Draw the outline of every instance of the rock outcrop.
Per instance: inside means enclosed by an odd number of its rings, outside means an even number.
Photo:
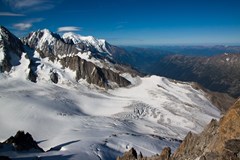
[[[131,148],[128,152],[124,153],[123,157],[118,157],[117,160],[134,160],[138,159],[138,156],[136,150],[133,148]]]
[[[22,42],[15,36],[4,27],[2,26],[0,26],[0,58],[1,56],[0,63],[0,72],[5,72],[5,71],[9,72],[11,70],[12,66],[15,66],[20,64],[19,61],[24,50]]]
[[[133,148],[132,148],[121,157],[117,157],[117,160],[170,160],[171,150],[169,147],[165,147],[160,155],[155,155],[151,157],[144,157],[140,151],[140,154],[138,155],[136,150]]]
[[[80,78],[86,79],[87,82],[91,84],[95,84],[101,87],[109,88],[110,87],[109,82],[113,82],[117,84],[120,87],[125,87],[131,84],[129,81],[122,77],[117,73],[109,69],[101,68],[97,66],[91,62],[89,62],[77,56],[72,56],[74,57],[65,57],[61,59],[60,60],[60,64],[61,62],[62,66],[69,68],[74,71],[76,71],[76,80],[82,79]]]
[[[180,146],[173,155],[171,159],[176,160],[196,159],[196,158],[208,160],[216,159],[217,160],[226,160],[224,159],[239,160],[240,158],[240,100],[238,100],[229,110],[224,117],[221,118],[219,122],[213,119],[208,126],[204,130],[201,134],[197,135],[190,132],[186,137]]]
[[[29,133],[24,133],[24,131],[18,131],[15,136],[12,136],[5,141],[6,142],[1,143],[1,146],[4,147],[4,145],[11,145],[13,149],[13,150],[18,151],[30,151],[28,150],[39,152],[44,152],[42,148],[39,147],[37,143],[32,137]]]

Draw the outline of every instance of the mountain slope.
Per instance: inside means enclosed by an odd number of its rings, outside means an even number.
[[[240,147],[240,136],[239,138],[240,132],[240,101],[238,100],[229,110],[224,117],[219,120],[221,121],[212,120],[211,122],[204,130],[201,134],[197,135],[190,133],[187,135],[183,142],[174,154],[172,159],[179,159],[177,160],[186,159],[202,159],[209,160],[213,159],[224,160],[226,159],[237,160],[239,159]]]
[[[240,61],[240,54],[221,54],[223,55],[218,55],[210,57],[200,57],[182,56],[178,55],[165,57],[158,62],[153,68],[158,68],[151,71],[153,73],[159,75],[165,76],[167,77],[184,81],[194,81],[199,83],[205,87],[211,90],[221,92],[225,92],[235,97],[237,97],[240,95],[239,90],[240,85],[240,81],[239,77],[240,77],[239,71],[240,67],[239,63]]]
[[[109,57],[105,56],[101,56],[104,46],[101,45],[107,43],[102,40],[98,41],[92,37],[83,41],[74,39],[75,38],[79,38],[78,34],[77,36],[68,38],[66,34],[62,38],[58,35],[53,33],[46,29],[30,33],[27,37],[23,38],[23,42],[32,49],[34,50],[34,54],[35,58],[42,59],[49,59],[51,64],[50,66],[48,63],[48,68],[46,72],[52,72],[52,76],[55,80],[53,81],[58,82],[57,78],[63,78],[63,73],[65,69],[69,69],[73,72],[75,80],[78,81],[81,79],[85,79],[88,83],[97,85],[98,86],[106,88],[117,87],[115,86],[125,87],[131,84],[129,81],[120,75],[120,71],[115,68],[113,62],[109,61]],[[36,73],[38,76],[39,72],[47,66],[43,64]],[[60,68],[55,66],[59,65],[63,66]],[[72,34],[68,34],[68,36],[75,36]],[[92,43],[96,43],[96,44],[89,46]],[[89,40],[90,42],[86,41]]]
[[[135,87],[114,89],[104,92],[86,87],[84,83],[81,84],[77,83],[55,84],[45,81],[41,81],[35,84],[26,80],[12,77],[2,77],[0,84],[0,112],[0,127],[1,131],[0,136],[2,141],[6,139],[20,129],[31,133],[37,141],[43,141],[38,145],[45,150],[61,145],[60,149],[54,152],[38,155],[44,157],[55,154],[64,156],[75,155],[72,157],[86,157],[86,159],[98,159],[98,155],[103,159],[114,159],[130,147],[136,148],[145,155],[152,155],[160,152],[164,146],[170,146],[173,151],[179,144],[179,140],[174,139],[182,139],[190,129],[193,132],[200,132],[205,124],[213,118],[220,118],[220,111],[215,107],[204,97],[204,93],[193,89],[189,84],[175,83],[163,78],[154,76],[134,80],[139,83]],[[13,154],[0,151],[4,155],[12,157],[25,156],[30,155]]]
[[[0,73],[0,141],[4,141],[19,130],[23,130],[32,134],[41,148],[48,152],[41,153],[15,152],[0,149],[0,154],[14,158],[37,159],[35,158],[76,159],[114,159],[133,146],[144,154],[150,156],[160,152],[166,146],[170,146],[173,151],[179,146],[180,142],[189,131],[199,133],[212,118],[219,119],[221,112],[206,96],[204,90],[194,88],[190,83],[180,82],[157,76],[143,77],[137,76],[133,70],[115,63],[111,56],[112,54],[107,46],[111,46],[106,43],[104,48],[108,49],[109,53],[100,52],[96,46],[81,40],[74,42],[44,29],[31,33],[22,40],[23,51],[19,57],[19,64],[10,68],[9,72]],[[36,83],[29,82],[30,76]],[[10,41],[6,46],[12,45]],[[9,53],[4,51],[5,55]]]
[[[10,71],[12,66],[14,66],[19,65],[19,61],[23,51],[24,51],[23,47],[22,42],[5,28],[6,27],[0,26],[0,70],[1,72],[8,71],[8,72]]]
[[[143,48],[125,47],[127,51],[123,54],[126,56],[117,56],[114,60],[125,63],[129,64],[133,67],[146,74],[163,76],[181,81],[196,82],[200,84],[204,87],[212,91],[219,92],[227,93],[232,96],[236,98],[240,95],[239,88],[239,73],[240,65],[239,67],[240,57],[239,46],[172,46],[161,46],[159,47],[147,48]]]
[[[133,159],[144,160],[214,160],[240,160],[239,152],[240,154],[240,136],[239,138],[240,132],[240,100],[238,100],[219,121],[213,119],[205,128],[200,134],[196,134],[189,132],[179,147],[175,152],[175,153],[171,155],[171,149],[168,147],[164,148],[160,156],[156,155],[151,157],[144,157],[137,154],[133,148],[127,152],[121,157],[117,158],[120,160],[129,160]]]

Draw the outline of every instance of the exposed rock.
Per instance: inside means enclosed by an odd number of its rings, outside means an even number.
[[[128,152],[124,153],[123,157],[118,157],[117,160],[136,160],[138,157],[136,150],[133,148],[131,148]]]
[[[171,155],[171,148],[169,147],[165,147],[162,151],[162,153],[160,155],[158,160],[169,160]]]
[[[0,26],[1,33],[0,36],[1,37],[0,44],[0,50],[1,48],[3,52],[2,53],[4,58],[3,59],[1,63],[0,61],[0,72],[4,72],[5,71],[9,72],[11,70],[12,66],[15,66],[20,64],[19,61],[23,51],[24,51],[23,45],[21,41],[4,27],[2,26]]]
[[[37,77],[37,75],[31,68],[28,75],[28,79],[33,82],[36,83]]]
[[[193,134],[190,132],[186,137],[178,149],[177,149],[172,158],[174,160],[179,160],[194,159],[198,158],[208,160],[216,159],[217,160],[226,160],[224,159],[238,160],[240,159],[239,155],[240,151],[240,100],[238,100],[229,110],[223,118],[222,117],[218,123],[216,120],[212,120],[210,124],[206,127],[202,133],[198,135]]]
[[[74,57],[65,57],[61,59],[60,58],[60,62],[63,66],[64,67],[70,68],[71,70],[76,71],[76,80],[82,79],[80,78],[86,79],[87,82],[91,84],[95,84],[101,87],[109,88],[109,82],[115,82],[120,87],[125,87],[131,84],[129,81],[122,77],[117,73],[116,73],[109,69],[101,68],[92,63],[82,59],[81,58],[77,56],[72,56]]]
[[[53,83],[58,83],[58,73],[54,72],[51,72],[50,78]]]
[[[9,157],[5,156],[0,156],[0,160],[11,160]]]
[[[169,147],[165,147],[162,152],[161,155],[154,155],[150,157],[144,157],[140,151],[140,153],[138,156],[137,153],[135,149],[133,148],[131,148],[127,153],[126,151],[122,157],[117,157],[117,160],[170,160],[171,150]]]
[[[39,152],[43,152],[43,149],[38,146],[36,141],[34,141],[34,140],[30,134],[28,133],[25,134],[24,131],[18,131],[15,136],[12,136],[4,142],[1,144],[5,145],[3,144],[8,144],[12,145],[15,150],[18,151],[27,151],[32,149]]]

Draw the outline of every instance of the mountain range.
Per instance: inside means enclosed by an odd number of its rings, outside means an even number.
[[[227,110],[234,99],[226,94],[211,92],[195,83],[183,82],[158,76],[145,76],[123,62],[132,57],[127,50],[114,46],[103,40],[88,36],[83,36],[72,33],[66,33],[61,36],[46,29],[35,31],[20,39],[1,25],[0,30],[0,107],[0,141],[4,141],[0,146],[0,155],[7,156],[13,159],[80,159],[114,159],[133,147],[144,155],[149,156],[159,153],[165,146],[169,146],[172,151],[176,150],[189,131],[193,133],[200,133],[206,124],[213,119],[219,119],[222,113]],[[31,140],[30,144],[36,148],[41,147],[44,152],[28,149],[21,152],[14,147],[18,135]],[[6,140],[10,135],[14,135],[19,129],[31,133],[33,137],[20,132],[14,137]],[[223,106],[221,102],[226,102]]]
[[[164,47],[152,48],[143,48],[127,47],[126,49],[125,56],[119,57],[115,60],[121,63],[130,65],[134,68],[145,74],[162,76],[182,81],[195,82],[210,90],[218,92],[227,93],[232,96],[236,98],[240,96],[240,90],[239,86],[240,78],[239,71],[240,67],[239,63],[240,57],[240,50],[238,46],[197,46],[195,47],[191,46],[187,47],[162,46]]]

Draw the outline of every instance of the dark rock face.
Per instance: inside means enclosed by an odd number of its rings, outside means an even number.
[[[15,136],[12,136],[4,142],[3,141],[3,145],[5,144],[9,144],[13,146],[13,148],[17,151],[27,151],[33,149],[39,152],[43,152],[43,149],[42,149],[38,146],[36,141],[34,141],[34,140],[30,134],[28,133],[25,134],[24,131],[18,131]]]
[[[0,42],[0,48],[3,48],[4,55],[4,59],[3,60],[0,64],[0,72],[8,72],[11,70],[12,66],[15,66],[20,65],[20,62],[19,62],[23,52],[26,52],[24,44],[20,40],[4,27],[0,26],[2,40]],[[31,67],[33,63],[31,57],[30,58],[28,53],[27,58],[29,59],[30,63],[29,67],[30,71],[29,72],[28,79],[32,81],[32,82],[36,82],[37,75],[36,75],[35,71]]]
[[[22,42],[10,32],[5,28],[2,26],[0,26],[1,34],[0,36],[2,37],[0,43],[0,48],[2,48],[4,53],[4,58],[1,64],[0,65],[0,72],[4,72],[5,71],[9,72],[11,70],[12,66],[15,66],[20,64],[19,61],[21,57],[22,53],[24,50]]]
[[[89,83],[95,84],[101,87],[109,88],[110,87],[108,83],[111,81],[116,83],[120,86],[118,87],[125,87],[131,84],[129,81],[119,75],[119,74],[112,71],[108,69],[102,68],[99,67],[92,63],[82,59],[80,57],[76,56],[73,57],[67,57],[60,59],[61,64],[65,67],[69,68],[74,71],[76,71],[76,80],[78,80],[82,78],[87,80],[86,81]]]
[[[11,160],[9,157],[5,156],[0,156],[0,160]]]
[[[58,84],[58,73],[54,72],[52,72],[50,76],[51,81],[56,84],[57,82]]]

